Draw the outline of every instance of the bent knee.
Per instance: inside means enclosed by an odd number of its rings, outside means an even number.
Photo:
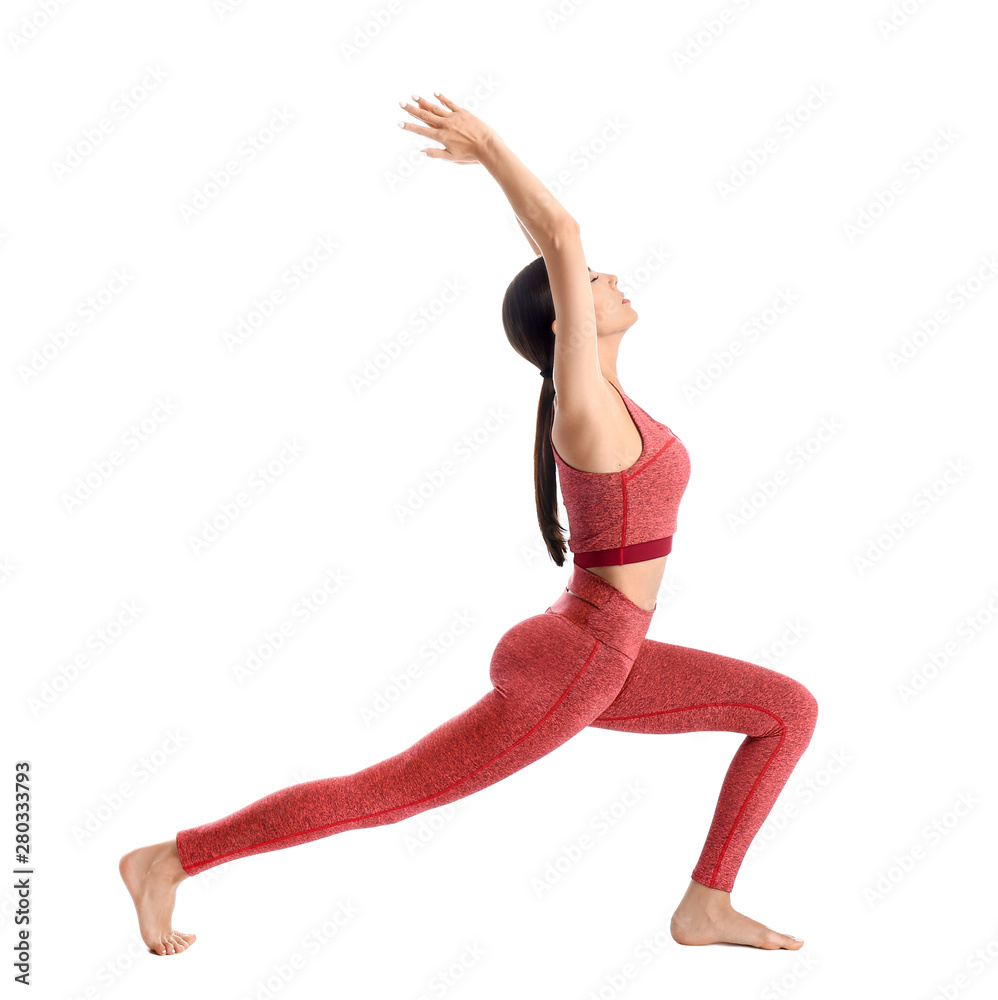
[[[794,715],[797,727],[801,729],[806,728],[810,733],[814,729],[818,715],[818,702],[813,693],[801,682],[791,679],[789,698],[789,703]]]

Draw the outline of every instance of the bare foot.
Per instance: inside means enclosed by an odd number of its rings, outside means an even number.
[[[692,880],[684,897],[672,917],[670,930],[675,942],[686,945],[701,945],[721,943],[752,946],[764,949],[777,949],[796,950],[802,947],[803,941],[791,935],[779,933],[733,909],[729,893],[707,887]]]
[[[177,885],[189,876],[180,865],[175,839],[158,844],[136,849],[124,855],[119,861],[119,871],[135,905],[138,914],[141,936],[151,952],[158,955],[176,954],[184,951],[196,940],[196,935],[173,930],[171,921]]]

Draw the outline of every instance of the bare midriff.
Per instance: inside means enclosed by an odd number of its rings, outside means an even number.
[[[621,565],[595,566],[586,568],[586,571],[598,575],[620,591],[639,607],[645,610],[655,610],[658,592],[661,585],[668,556],[663,556],[655,559]]]

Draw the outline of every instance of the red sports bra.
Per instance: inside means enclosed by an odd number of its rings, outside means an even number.
[[[564,504],[568,514],[570,534],[568,543],[576,565],[583,567],[623,564],[657,558],[671,552],[679,504],[688,482],[690,470],[689,455],[681,440],[665,425],[656,421],[614,386],[621,396],[641,435],[643,446],[638,460],[627,469],[610,473],[585,472],[567,465],[551,443],[558,470]]]

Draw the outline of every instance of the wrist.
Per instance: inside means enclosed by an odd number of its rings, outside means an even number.
[[[501,137],[496,132],[492,132],[482,140],[478,153],[479,161],[484,165],[495,162],[507,148]]]

